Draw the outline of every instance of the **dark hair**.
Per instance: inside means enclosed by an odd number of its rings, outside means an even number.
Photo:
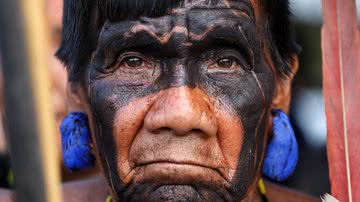
[[[290,22],[291,14],[290,6],[288,0],[262,0],[262,8],[265,14],[265,31],[267,35],[269,42],[269,46],[273,61],[276,65],[277,70],[281,75],[285,76],[289,76],[291,73],[290,63],[293,58],[294,54],[299,55],[301,50],[300,46],[296,42],[294,32],[291,21]]]
[[[96,46],[96,42],[103,24],[107,20],[114,22],[126,19],[136,18],[142,16],[154,17],[163,15],[173,8],[179,7],[183,4],[184,0],[64,0],[64,5],[63,28],[61,45],[56,55],[65,65],[68,69],[70,81],[76,81],[83,72]],[[269,47],[278,72],[282,75],[289,75],[291,71],[289,64],[291,57],[294,53],[298,53],[298,49],[293,36],[290,20],[290,12],[288,0],[264,0],[262,4],[263,11],[265,11],[265,30],[269,43]],[[212,4],[216,4],[219,0],[207,0]]]

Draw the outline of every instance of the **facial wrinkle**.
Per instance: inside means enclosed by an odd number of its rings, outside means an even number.
[[[263,106],[264,110],[263,112],[262,112],[257,124],[255,131],[255,140],[257,137],[257,131],[260,124],[265,113],[266,99],[265,94],[263,90],[262,86],[255,72],[253,71],[251,71],[252,74],[261,92],[262,96],[262,103],[264,107]]]
[[[253,71],[252,70],[252,74],[262,94],[262,102],[264,106],[266,105],[266,99],[264,91],[260,82],[255,72]],[[255,130],[255,140],[259,139],[258,138],[258,133],[259,127],[266,113],[266,108],[267,107],[263,107],[263,110],[257,123]],[[255,155],[254,164],[254,168],[256,168],[260,160],[257,155]],[[256,146],[255,150],[257,151],[258,147],[258,144],[256,144]]]
[[[255,72],[253,71],[251,71],[252,74],[254,78],[255,79],[258,86],[262,94],[262,99],[263,97],[262,101],[264,106],[266,103],[266,97],[262,86]]]
[[[261,123],[262,122],[265,115],[266,114],[266,110],[264,108],[261,114],[258,122],[255,129],[255,140],[259,139],[258,138],[258,133],[259,127]],[[254,168],[256,168],[258,164],[258,160],[261,160],[257,158],[257,155],[255,155],[254,160]],[[256,144],[255,153],[257,153],[258,145],[259,144]]]

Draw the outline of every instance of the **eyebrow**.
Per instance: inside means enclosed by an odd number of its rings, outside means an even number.
[[[104,57],[114,57],[112,58],[107,58],[114,62],[120,54],[125,51],[138,51],[156,57],[175,57],[179,55],[181,48],[187,47],[189,51],[195,50],[196,52],[205,51],[211,48],[233,48],[240,52],[249,65],[254,66],[254,61],[255,59],[253,47],[256,47],[255,41],[255,37],[251,38],[251,36],[246,36],[240,27],[235,28],[231,25],[226,27],[214,27],[205,32],[201,37],[193,33],[189,33],[190,45],[185,45],[174,43],[171,38],[167,43],[163,44],[159,39],[149,32],[141,31],[127,37],[123,34],[115,40],[113,36],[104,41],[109,41],[108,44],[103,45],[100,50],[105,50],[103,51],[112,53]],[[251,35],[255,35],[256,33],[250,31]],[[182,34],[176,32],[174,34]],[[109,63],[104,65],[110,65]],[[116,35],[119,36],[118,32]]]
[[[255,30],[251,31],[250,32],[252,36],[246,36],[242,30],[240,26],[236,28],[231,26],[232,27],[214,27],[206,32],[200,36],[200,35],[190,35],[193,50],[194,49],[198,49],[203,50],[213,46],[218,47],[229,47],[234,48],[243,54],[244,58],[248,61],[250,65],[254,65],[253,59],[255,59],[253,47],[256,47],[255,40],[256,42],[255,34]]]
[[[116,33],[108,35],[100,44],[99,49],[96,51],[100,53],[104,51],[105,57],[115,57],[110,59],[110,61],[114,61],[122,52],[127,51],[138,51],[155,57],[160,56],[168,56],[168,57],[177,55],[177,51],[171,41],[165,44],[161,43],[158,38],[146,31],[141,31],[128,36],[124,33]]]

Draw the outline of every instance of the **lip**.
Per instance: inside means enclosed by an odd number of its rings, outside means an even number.
[[[136,167],[147,166],[153,164],[168,164],[179,165],[199,167],[203,167],[204,168],[213,170],[217,172],[221,175],[223,175],[219,169],[212,166],[206,165],[205,164],[192,161],[185,161],[167,160],[150,160],[152,161],[147,161],[141,162],[136,164]]]
[[[136,172],[135,181],[142,182],[151,181],[155,180],[165,184],[191,184],[197,181],[201,181],[205,183],[210,183],[208,182],[223,184],[228,185],[229,183],[223,172],[220,171],[220,169],[197,162],[187,161],[160,160],[159,160],[154,160],[150,161],[146,161],[139,163],[137,163],[134,169]]]

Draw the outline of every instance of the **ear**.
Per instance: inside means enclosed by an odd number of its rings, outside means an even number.
[[[83,89],[80,84],[79,84],[72,82],[69,81],[67,84],[67,97],[68,111],[71,112],[85,112],[85,93]]]
[[[289,112],[289,107],[291,99],[291,88],[293,79],[296,74],[298,70],[299,66],[298,56],[295,54],[291,56],[290,65],[289,63],[291,70],[292,70],[290,75],[284,78],[280,78],[278,75],[276,78],[275,88],[275,92],[274,94],[271,108],[274,109],[280,109],[287,113]]]

